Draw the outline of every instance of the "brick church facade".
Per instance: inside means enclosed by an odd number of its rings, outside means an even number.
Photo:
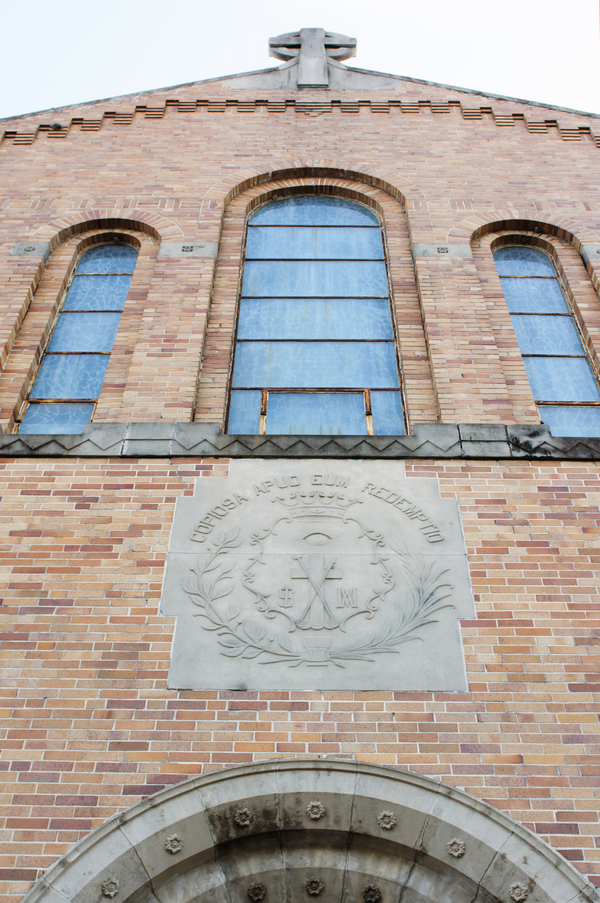
[[[412,781],[460,803],[537,850],[533,857],[500,853],[499,840],[479,874],[455,821],[435,856],[421,834],[399,841],[413,878],[369,873],[367,851],[356,869],[356,900],[426,899],[430,878],[417,878],[417,866],[439,881],[429,899],[533,900],[592,899],[600,878],[598,668],[600,445],[595,399],[537,395],[531,355],[519,337],[526,312],[513,315],[500,265],[498,251],[514,247],[542,252],[566,301],[565,315],[582,349],[550,358],[550,370],[577,359],[595,381],[600,367],[600,119],[593,115],[347,67],[354,44],[343,36],[305,29],[270,42],[282,67],[19,117],[3,122],[0,155],[2,171],[0,442],[2,550],[2,810],[0,888],[7,900],[121,900],[276,899],[280,868],[249,865],[244,875],[184,884],[200,857],[176,866],[193,846],[182,827],[168,829],[164,878],[143,876],[127,891],[134,868],[114,849],[98,878],[66,879],[106,821],[137,845],[114,818],[136,804],[166,811],[183,787],[204,794],[204,812],[216,777],[255,783],[287,779],[304,813],[329,790],[333,799],[303,815],[303,832],[317,832],[347,791],[335,782],[360,773],[361,780]],[[314,643],[296,668],[233,656],[229,680],[208,674],[216,632],[201,634],[208,651],[192,661],[172,643],[179,615],[164,567],[178,573],[177,519],[197,504],[196,530],[214,533],[237,523],[228,478],[267,493],[272,479],[292,488],[295,473],[319,489],[355,478],[367,505],[397,509],[433,555],[437,527],[469,565],[449,626],[455,663],[435,671],[445,644],[437,613],[413,640],[365,664],[319,660],[340,623],[311,621]],[[364,434],[269,432],[271,390],[256,388],[256,430],[232,430],[232,364],[252,213],[303,198],[340,199],[368,212],[382,233],[401,388],[366,385]],[[87,421],[76,430],[26,429],[27,421],[73,399],[39,388],[59,323],[86,252],[106,245],[136,249],[135,263],[100,390],[84,396]],[[335,881],[312,838],[302,863],[287,867],[301,882],[287,899],[326,898]],[[410,820],[384,791],[373,821],[382,844],[391,844]],[[247,788],[232,802],[236,831],[267,833]],[[402,400],[403,426],[379,433],[372,399],[378,393]],[[326,563],[317,528],[312,540],[325,570],[306,600],[334,599],[334,562]],[[272,591],[281,624],[289,601],[315,578],[303,573]],[[221,851],[251,840],[218,833],[214,819],[212,844]],[[418,499],[419,509],[392,500],[396,476],[408,500]],[[360,587],[336,596],[349,610],[360,596]],[[553,426],[550,409],[561,421],[588,424],[580,430]],[[512,862],[494,888],[483,877],[503,868]],[[295,619],[291,644],[306,623]],[[355,897],[340,884],[339,900]]]

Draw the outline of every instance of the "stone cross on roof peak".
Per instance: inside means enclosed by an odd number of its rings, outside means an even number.
[[[328,63],[339,66],[339,61],[355,56],[356,52],[356,39],[340,34],[328,32],[321,28],[303,28],[299,32],[284,34],[269,39],[269,54],[275,58],[289,61],[284,68],[298,65],[298,79],[297,83],[299,88],[329,88]]]

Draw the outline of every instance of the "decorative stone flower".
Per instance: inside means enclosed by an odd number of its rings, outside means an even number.
[[[248,886],[247,889],[247,895],[250,899],[256,903],[263,900],[266,894],[266,887],[262,884],[256,883]]]
[[[511,886],[510,891],[510,896],[511,900],[515,903],[522,903],[526,900],[529,895],[529,886],[521,882],[517,882]]]
[[[180,852],[183,848],[183,842],[181,838],[176,834],[172,834],[166,838],[165,843],[165,848],[168,852],[172,854],[176,854]]]
[[[120,884],[118,880],[114,878],[110,878],[105,881],[101,886],[102,895],[111,899],[115,897],[119,892],[120,888]]]
[[[311,801],[308,806],[306,810],[309,817],[313,820],[318,820],[326,814],[326,810],[323,804],[319,801]]]
[[[306,880],[305,887],[309,895],[319,895],[324,888],[324,884],[320,878],[316,877],[312,877]]]
[[[367,885],[363,890],[363,897],[366,903],[378,903],[381,899],[381,893],[380,888],[376,885]]]
[[[382,811],[378,817],[378,822],[381,828],[385,830],[391,830],[395,827],[397,823],[397,819],[395,814],[389,811]]]
[[[238,826],[243,827],[248,827],[252,823],[254,816],[250,809],[247,808],[237,809],[234,815],[234,821]]]
[[[447,853],[455,858],[461,858],[465,854],[466,850],[466,845],[464,841],[456,838],[452,838],[447,844]]]

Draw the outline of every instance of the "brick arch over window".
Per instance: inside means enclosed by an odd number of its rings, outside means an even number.
[[[499,220],[496,214],[492,216],[481,213],[473,213],[451,227],[447,234],[447,242],[469,242],[490,233],[496,233],[508,230],[529,231],[554,236],[570,243],[580,250],[583,243],[600,243],[600,233],[592,229],[582,220],[577,220],[571,217],[549,217],[544,213],[538,213],[530,209],[514,210],[513,215]]]
[[[485,901],[489,903],[566,903],[570,901],[597,903],[599,895],[577,870],[533,833],[488,804],[454,788],[412,772],[354,762],[317,759],[285,760],[227,769],[191,779],[139,803],[98,827],[49,868],[25,897],[22,903],[48,903],[115,898],[121,902],[205,903],[223,899],[236,903],[302,900],[323,891],[323,899],[337,903],[344,900],[388,903],[402,899],[415,899],[425,903]]]
[[[184,237],[181,228],[172,221],[159,215],[136,211],[129,216],[120,211],[118,215],[107,209],[96,209],[83,212],[79,211],[67,214],[56,220],[51,221],[36,229],[28,238],[33,241],[48,241],[53,249],[61,243],[74,236],[79,235],[90,230],[101,229],[113,230],[118,229],[133,230],[147,234],[158,241],[181,241]]]
[[[121,420],[128,379],[133,363],[131,348],[137,344],[145,301],[149,289],[158,249],[158,242],[146,232],[131,229],[132,221],[127,221],[128,229],[99,229],[90,227],[66,238],[56,246],[37,282],[30,286],[27,298],[23,299],[23,312],[14,328],[12,338],[0,379],[0,422],[5,430],[12,431],[19,416],[76,263],[81,254],[93,245],[119,241],[133,245],[140,251],[129,293],[94,418],[98,420]],[[134,419],[128,411],[128,419]]]
[[[269,200],[293,194],[322,194],[344,197],[371,206],[381,215],[385,232],[398,344],[402,363],[405,398],[409,422],[436,422],[438,415],[410,246],[410,240],[405,212],[400,202],[382,189],[348,179],[299,176],[279,181],[257,184],[242,191],[231,191],[231,199],[223,215],[223,226],[195,414],[195,421],[224,423],[236,319],[246,219],[252,210]]]
[[[540,414],[534,400],[520,350],[512,324],[493,255],[494,250],[505,245],[528,245],[546,252],[553,261],[590,357],[596,369],[600,370],[600,301],[592,281],[592,267],[586,268],[580,252],[582,242],[592,242],[595,234],[582,228],[577,236],[559,224],[528,220],[518,220],[483,224],[478,234],[473,235],[471,242],[475,261],[511,403],[516,422],[540,423]]]

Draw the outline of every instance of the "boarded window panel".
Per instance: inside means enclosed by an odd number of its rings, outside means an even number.
[[[229,433],[253,435],[259,432],[261,404],[261,391],[237,391],[233,390],[231,394],[228,429]]]
[[[112,350],[120,319],[120,313],[67,313],[63,312],[59,318],[48,347],[48,352],[108,352]]]
[[[569,308],[561,286],[557,279],[519,278],[502,278],[501,283],[508,308],[511,313],[569,313]]]
[[[266,434],[337,435],[367,435],[364,401],[364,393],[270,393],[268,398]]]
[[[56,355],[51,354],[44,357],[30,396],[33,399],[58,399],[62,398],[73,399],[93,399],[98,398],[109,360],[109,355],[76,354]]]
[[[308,227],[253,227],[248,230],[246,253],[246,259],[375,259],[383,259],[383,249],[380,230],[368,228]]]
[[[553,406],[545,405],[540,408],[542,419],[550,428],[552,435],[562,437],[584,436],[589,437],[600,437],[600,407],[572,406]]]
[[[365,206],[340,198],[303,196],[301,197],[291,197],[272,202],[260,208],[250,216],[250,225],[330,225],[353,226],[379,226],[379,221],[376,214]]]
[[[502,276],[542,276],[555,277],[556,273],[552,260],[542,251],[533,247],[515,246],[508,246],[494,251],[494,258],[498,272]]]
[[[89,249],[82,255],[77,268],[77,273],[133,273],[139,252],[133,247],[127,245],[103,244]]]
[[[600,401],[600,393],[597,382],[589,362],[584,358],[562,358],[558,357],[544,358],[524,357],[524,363],[534,397],[539,401]]]
[[[239,342],[237,346],[233,380],[233,387],[264,388],[399,388],[399,382],[394,343],[372,343],[292,342]]]
[[[571,317],[557,316],[540,316],[512,315],[512,322],[519,345],[522,354],[536,354],[585,355],[585,351],[578,332]]]
[[[393,340],[393,332],[389,299],[346,299],[241,299],[238,328],[238,339],[344,339]]]
[[[405,431],[401,396],[399,391],[371,391],[371,407],[373,419],[374,435],[403,435]]]
[[[384,261],[247,261],[244,269],[243,296],[270,297],[388,297],[387,276]]]
[[[82,276],[76,275],[68,292],[62,310],[97,311],[121,311],[124,306],[131,280],[131,276]]]
[[[60,403],[56,404],[46,403],[47,404],[32,403],[28,407],[23,418],[19,431],[20,433],[39,434],[74,434],[83,432],[84,425],[91,419],[94,409],[94,403],[82,404]]]

